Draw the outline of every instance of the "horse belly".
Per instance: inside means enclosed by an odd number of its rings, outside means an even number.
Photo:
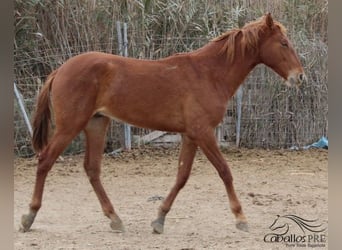
[[[161,108],[161,105],[156,104],[154,108],[145,108],[137,104],[135,105],[130,104],[125,106],[125,103],[121,103],[117,105],[110,105],[101,107],[96,111],[102,114],[110,117],[115,120],[122,122],[128,123],[134,126],[144,128],[164,131],[173,132],[182,132],[185,130],[182,115],[178,112],[172,112],[166,108],[165,109]]]

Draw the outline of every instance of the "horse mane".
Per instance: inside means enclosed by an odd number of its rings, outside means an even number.
[[[230,30],[211,40],[213,42],[221,41],[226,39],[224,44],[219,53],[226,53],[228,60],[233,61],[235,54],[235,41],[239,34],[243,35],[242,36],[241,41],[241,53],[243,57],[247,51],[253,49],[257,49],[259,40],[261,36],[265,33],[268,28],[265,21],[265,15],[264,17],[246,24],[241,28],[237,29],[237,28]],[[280,28],[280,31],[286,35],[286,28],[280,23],[274,20],[274,25]]]

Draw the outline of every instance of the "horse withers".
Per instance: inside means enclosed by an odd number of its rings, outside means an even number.
[[[260,63],[267,65],[282,77],[288,86],[298,86],[307,80],[303,68],[282,24],[273,20],[270,13],[257,20],[247,24],[242,29],[233,29],[210,41],[207,45],[192,52],[173,55],[159,60],[141,60],[97,52],[85,53],[71,58],[49,75],[39,95],[33,122],[33,135],[32,144],[38,156],[38,164],[32,200],[29,206],[29,213],[22,216],[22,231],[29,230],[41,206],[44,185],[47,174],[58,157],[75,136],[84,131],[86,139],[86,149],[84,163],[84,168],[102,207],[104,213],[111,221],[111,226],[114,231],[120,232],[124,231],[123,225],[103,187],[100,178],[100,166],[104,147],[106,131],[111,118],[115,118],[138,127],[182,133],[182,141],[176,181],[170,192],[160,206],[157,219],[152,222],[153,232],[163,233],[165,219],[178,193],[188,180],[196,150],[200,148],[215,168],[223,181],[227,192],[231,210],[236,218],[237,229],[248,231],[247,221],[233,186],[233,179],[229,166],[220,152],[214,133],[215,128],[223,118],[226,110],[227,103],[252,69]],[[55,122],[55,128],[51,138],[48,137],[52,114]]]

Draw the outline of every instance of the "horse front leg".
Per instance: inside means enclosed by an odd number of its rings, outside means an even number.
[[[214,135],[214,131],[208,131],[207,133],[202,134],[196,141],[203,152],[216,169],[219,175],[223,181],[228,195],[231,210],[235,216],[237,221],[236,222],[236,227],[243,231],[248,231],[248,226],[246,218],[244,214],[240,203],[235,192],[233,184],[233,179],[231,171],[227,163],[221,153],[217,144],[216,139]]]
[[[167,214],[170,210],[173,203],[176,197],[179,192],[184,186],[188,180],[193,162],[196,152],[197,146],[194,141],[189,138],[184,134],[182,138],[182,144],[178,164],[178,171],[176,179],[176,182],[168,195],[159,208],[158,215],[157,219],[152,222],[151,225],[153,228],[153,232],[159,234],[163,233],[164,227],[165,218]]]

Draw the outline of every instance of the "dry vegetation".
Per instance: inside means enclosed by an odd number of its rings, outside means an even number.
[[[264,67],[258,67],[249,77],[244,84],[242,134],[240,145],[250,147],[288,147],[292,145],[302,146],[328,133],[327,115],[328,111],[327,96],[328,89],[327,80],[327,46],[328,0],[301,0],[279,1],[244,0],[234,1],[212,0],[174,0],[170,1],[130,0],[117,1],[103,0],[48,1],[38,0],[15,0],[15,38],[14,42],[15,78],[19,88],[24,96],[29,113],[33,110],[34,97],[49,72],[60,65],[67,59],[84,51],[97,50],[117,54],[116,21],[128,22],[129,57],[157,59],[178,52],[191,51],[207,43],[210,39],[231,28],[241,26],[245,23],[269,12],[287,27],[289,35],[299,54],[309,79],[309,83],[303,87],[301,92],[290,90],[279,84],[282,79]],[[20,114],[15,110],[15,151],[20,155],[31,155],[31,151],[27,132],[24,127]],[[224,138],[231,141],[235,137],[233,126],[235,119],[235,105],[233,101],[229,107],[231,119],[224,123]],[[108,151],[118,147],[122,133],[118,124],[113,123],[109,136]],[[72,150],[79,151],[79,145]],[[135,133],[142,133],[139,129]]]

